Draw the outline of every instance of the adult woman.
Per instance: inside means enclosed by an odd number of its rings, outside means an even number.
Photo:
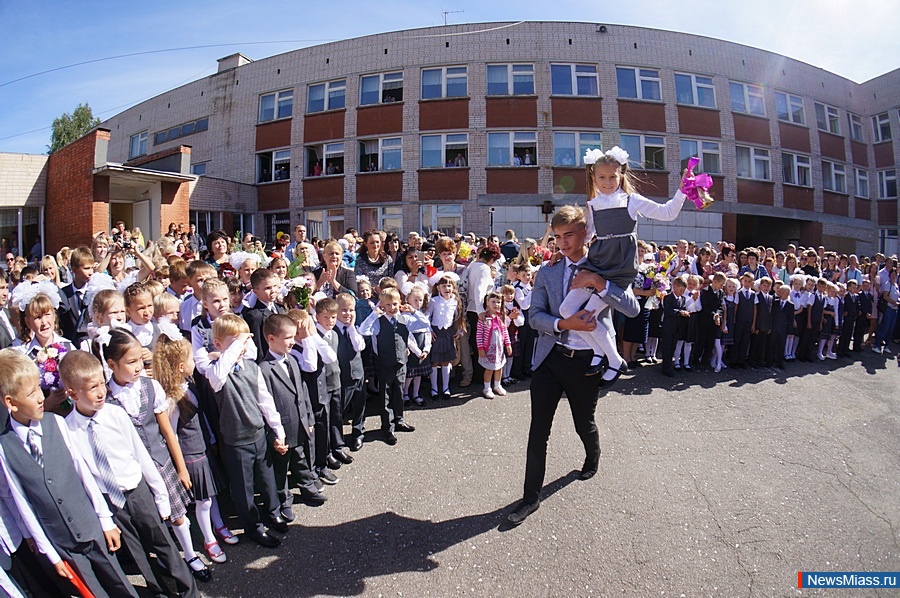
[[[342,261],[343,249],[337,241],[329,241],[323,249],[323,258],[321,267],[313,273],[316,279],[316,290],[324,293],[329,297],[334,297],[341,292],[348,292],[356,296],[357,290],[356,277],[354,271],[344,266]]]
[[[59,278],[64,285],[70,283],[72,278],[71,276],[70,263],[71,250],[68,246],[64,246],[56,253],[56,262],[58,266]]]
[[[648,340],[650,312],[646,307],[647,298],[656,294],[654,289],[644,290],[644,284],[645,276],[639,272],[636,277],[633,287],[633,293],[637,297],[640,308],[640,312],[634,317],[625,319],[622,336],[623,342],[623,349],[622,358],[626,361],[628,368],[634,368],[638,365],[636,354],[638,346],[642,344],[646,345]],[[644,263],[653,263],[653,257],[651,253],[645,253]],[[638,248],[638,254],[645,252],[648,248],[642,244]]]
[[[820,277],[821,272],[818,266],[818,255],[815,250],[811,249],[805,252],[806,261],[806,265],[800,267],[803,273],[809,276]]]
[[[320,265],[318,258],[318,253],[316,247],[312,244],[308,242],[296,243],[293,253],[294,253],[293,260],[299,260],[299,262],[305,272],[311,272],[318,269]]]
[[[389,255],[394,263],[397,261],[400,250],[400,238],[394,233],[388,233],[383,237],[384,249],[388,256]]]
[[[797,265],[797,257],[792,253],[788,253],[785,259],[784,266],[779,273],[779,279],[785,284],[790,285],[790,280],[791,276],[799,272]]]
[[[718,272],[722,272],[729,276],[735,276],[738,270],[735,264],[735,251],[729,246],[726,244],[722,246],[720,253],[720,260],[712,266],[713,273]],[[661,256],[660,259],[664,259]]]
[[[366,276],[374,288],[382,277],[393,275],[393,259],[385,252],[382,231],[370,230],[363,233],[363,243],[359,251],[354,270],[357,277]]]
[[[690,269],[691,273],[703,277],[704,281],[713,273],[713,269],[712,260],[713,256],[710,248],[704,246],[699,248],[696,259],[691,263]]]
[[[878,296],[883,300],[883,311],[881,320],[878,324],[875,338],[873,342],[873,351],[880,354],[885,352],[891,353],[890,349],[888,345],[892,337],[898,314],[898,302],[900,302],[900,289],[898,289],[898,270],[896,266],[891,269],[888,281],[883,284],[879,290]]]
[[[467,269],[466,274],[468,293],[467,311],[466,315],[468,328],[471,332],[477,330],[478,314],[484,311],[484,298],[493,287],[494,281],[491,271],[491,267],[499,258],[501,254],[498,244],[488,243],[477,253],[477,259],[471,263]],[[478,354],[475,333],[470,333],[469,338],[470,351],[473,356]],[[473,358],[473,378],[481,379],[482,369]],[[464,378],[460,386],[466,387],[471,383],[471,379]]]
[[[533,238],[525,238],[520,245],[518,256],[511,262],[514,264],[518,264],[525,263],[529,264],[532,268],[540,266],[543,261],[543,253],[538,253],[538,244]]]
[[[54,282],[60,288],[65,285],[61,280],[60,275],[60,271],[55,259],[49,255],[45,255],[40,261],[40,272],[50,280]]]
[[[821,275],[827,280],[831,282],[837,282],[841,273],[837,263],[837,257],[835,253],[831,252],[827,252],[825,255],[825,261]]]
[[[109,250],[109,240],[105,234],[99,234],[94,239],[91,247],[95,264],[95,271],[103,271],[107,268],[109,260],[108,258]]]
[[[224,264],[230,269],[228,246],[229,248],[229,237],[223,230],[218,229],[211,232],[207,237],[207,246],[209,249],[209,255],[206,261],[212,265],[219,272]]]
[[[428,284],[428,278],[425,272],[424,263],[418,258],[418,251],[414,246],[410,246],[401,252],[395,264],[395,270],[394,277],[402,293],[405,294],[404,285],[409,282],[413,284],[417,283]]]

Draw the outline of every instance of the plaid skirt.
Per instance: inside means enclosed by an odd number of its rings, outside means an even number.
[[[176,469],[170,457],[169,458],[161,465],[157,463],[157,468],[166,486],[169,496],[171,511],[170,519],[173,521],[183,518],[187,512],[187,506],[192,500],[191,496],[182,484],[178,477]]]

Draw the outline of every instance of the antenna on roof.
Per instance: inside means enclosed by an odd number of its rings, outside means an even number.
[[[445,27],[448,23],[448,15],[451,14],[461,13],[466,12],[462,10],[458,10],[450,11],[445,10],[443,11],[442,11],[444,23]]]

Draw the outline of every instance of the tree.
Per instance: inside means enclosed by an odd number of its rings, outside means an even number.
[[[53,120],[51,139],[48,155],[61,149],[84,135],[100,123],[100,119],[93,116],[92,111],[88,104],[79,104],[71,114],[65,113]]]

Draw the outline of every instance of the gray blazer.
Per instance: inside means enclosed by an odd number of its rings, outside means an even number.
[[[534,358],[533,369],[537,369],[559,340],[560,334],[554,330],[554,322],[560,318],[559,307],[564,297],[563,286],[564,273],[566,268],[566,260],[562,259],[552,266],[543,266],[538,273],[532,294],[532,302],[528,313],[530,326],[537,331],[538,335]],[[607,292],[604,300],[614,309],[621,312],[627,317],[635,317],[640,311],[640,305],[634,295],[607,281]],[[597,324],[613,330],[611,310],[605,310]]]

